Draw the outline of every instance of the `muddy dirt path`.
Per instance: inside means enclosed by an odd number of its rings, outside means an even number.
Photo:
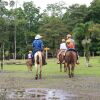
[[[5,99],[0,99],[0,100],[17,100],[17,99],[15,99],[16,95],[18,96],[19,95],[19,97],[18,100],[100,100],[100,77],[99,76],[79,76],[79,75],[75,75],[75,77],[71,79],[70,78],[68,78],[67,74],[66,75],[49,75],[49,76],[44,76],[41,80],[34,80],[34,77],[32,72],[9,72],[9,71],[3,71],[3,72],[0,72],[0,98],[3,97],[4,93],[6,93],[6,96],[8,96],[7,98],[5,97]],[[41,92],[42,91],[43,94],[40,93],[38,93],[42,95],[38,95],[36,97],[37,91],[40,91]],[[11,96],[12,97],[12,99],[9,99],[10,97],[9,96]],[[31,90],[31,92],[30,91],[29,92],[26,91]],[[25,98],[29,96],[30,98]],[[23,93],[23,96],[22,96],[22,93]],[[28,93],[29,95],[27,96]],[[31,94],[31,96],[29,96]],[[46,99],[47,97],[48,99]],[[12,95],[13,92],[13,95]]]

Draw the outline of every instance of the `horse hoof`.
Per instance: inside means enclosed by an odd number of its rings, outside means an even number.
[[[72,74],[72,77],[74,77],[74,74]]]
[[[36,80],[39,78],[35,77],[35,81]]]
[[[69,75],[69,78],[71,78],[71,75]]]
[[[35,80],[37,80],[38,79],[38,75],[36,75]]]

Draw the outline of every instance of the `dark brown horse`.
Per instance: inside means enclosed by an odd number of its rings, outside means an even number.
[[[64,62],[65,62],[65,58],[64,54],[65,56],[65,51],[62,51],[58,50],[58,53],[61,52],[58,56],[59,56],[58,59],[59,57],[58,61],[59,59],[60,68],[60,72],[62,72],[62,66],[64,63],[64,72],[66,72],[66,66]]]
[[[74,70],[77,59],[77,56],[75,51],[66,51],[65,55],[65,59],[66,67],[68,70],[68,72],[69,78],[74,77]]]
[[[26,63],[28,70],[28,71],[32,71],[32,59],[27,59]]]

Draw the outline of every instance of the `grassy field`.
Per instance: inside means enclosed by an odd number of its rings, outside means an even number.
[[[90,59],[90,63],[92,67],[86,67],[85,62],[85,61],[84,57],[80,57],[80,64],[78,65],[76,65],[75,72],[76,75],[89,75],[100,76],[100,57],[91,57]],[[61,75],[62,73],[62,75],[66,73],[62,72],[61,74],[59,67],[59,64],[56,64],[57,60],[56,62],[56,59],[48,59],[47,62],[48,64],[45,66],[43,66],[43,74],[44,76],[53,75],[59,75],[57,74]],[[16,65],[12,64],[14,65],[4,65],[4,69],[2,70],[6,71],[25,72],[27,71],[27,68],[25,64],[23,65]],[[33,65],[33,73],[35,73],[35,68]],[[24,61],[19,61],[22,62],[26,62]]]

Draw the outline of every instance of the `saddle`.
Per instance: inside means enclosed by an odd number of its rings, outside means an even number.
[[[72,48],[70,48],[66,51],[73,51],[77,53],[77,50]]]
[[[77,59],[78,61],[78,53],[76,49],[70,48],[66,51],[74,51],[76,53]]]

